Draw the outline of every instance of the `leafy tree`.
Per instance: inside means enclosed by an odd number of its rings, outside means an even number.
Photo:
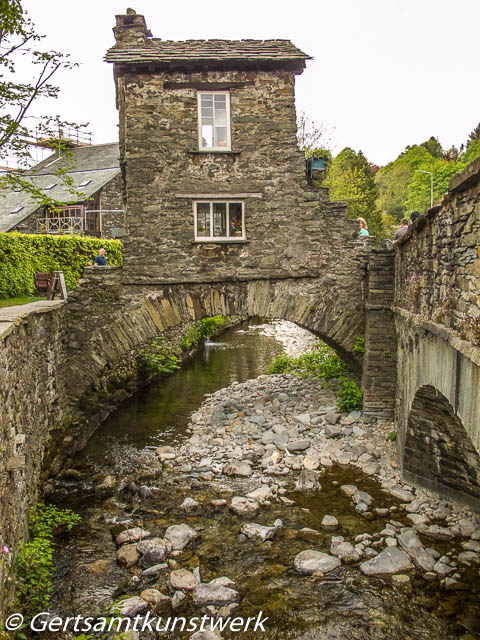
[[[369,228],[369,232],[373,235],[381,235],[382,229],[381,217],[376,206],[376,201],[378,193],[372,168],[369,162],[361,151],[357,152],[347,147],[338,154],[333,161],[326,179],[323,184],[329,188],[331,200],[344,200],[347,204],[347,215],[352,218],[362,217],[366,219]]]
[[[479,123],[470,134],[467,143],[467,148],[474,142],[480,140],[480,123]]]
[[[23,169],[28,167],[31,161],[31,132],[27,125],[28,115],[31,111],[32,105],[41,98],[57,98],[60,89],[50,83],[52,77],[59,69],[70,69],[77,65],[68,60],[69,55],[54,51],[45,51],[39,46],[44,37],[37,34],[33,24],[24,11],[19,0],[0,0],[0,160],[4,161],[13,155]],[[47,141],[53,151],[68,153],[59,136],[59,131],[66,127],[79,128],[74,123],[62,122],[58,116],[52,117],[45,116],[37,119],[36,128],[37,136]],[[23,176],[21,171],[12,171],[0,177],[0,188],[22,188],[41,204],[55,205],[59,203],[47,196],[45,192],[36,187],[33,181]],[[25,82],[18,79],[16,63],[20,57],[29,61],[31,76],[30,81]],[[72,181],[66,174],[68,169],[64,167],[56,173],[76,199],[81,195],[72,186]]]
[[[443,157],[444,152],[440,142],[436,137],[432,136],[427,141],[423,142],[420,146],[424,147],[433,157],[438,158]]]
[[[407,147],[395,160],[379,170],[376,175],[376,182],[379,192],[378,207],[381,212],[392,217],[398,222],[403,218],[408,217],[409,210],[407,202],[409,191],[409,185],[414,176],[423,176],[423,180],[426,184],[426,176],[415,172],[416,168],[430,171],[435,159],[424,145],[412,145]],[[421,206],[418,210],[425,210]]]

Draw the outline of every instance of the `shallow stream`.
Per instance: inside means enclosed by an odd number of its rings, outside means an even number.
[[[218,389],[265,373],[267,364],[282,350],[278,342],[243,326],[228,330],[171,376],[158,381],[120,409],[101,426],[75,464],[57,483],[52,499],[61,506],[70,508],[82,514],[82,523],[60,541],[57,556],[57,572],[51,610],[67,615],[102,616],[116,597],[139,594],[145,588],[156,588],[168,595],[168,570],[156,577],[133,579],[142,569],[118,567],[114,537],[125,528],[141,526],[160,538],[168,525],[186,523],[200,533],[200,537],[175,558],[178,568],[199,568],[202,582],[227,575],[241,594],[241,606],[234,611],[234,616],[256,616],[261,610],[268,619],[265,633],[222,633],[222,637],[262,637],[270,639],[295,638],[325,640],[441,640],[478,638],[478,601],[470,587],[449,593],[438,589],[438,582],[430,583],[413,577],[413,591],[393,587],[390,579],[366,578],[355,565],[343,565],[325,578],[300,576],[293,568],[293,559],[298,552],[312,548],[329,553],[331,534],[321,531],[320,522],[325,514],[335,514],[341,528],[332,535],[342,535],[349,541],[358,534],[380,531],[388,521],[407,522],[396,500],[381,490],[380,484],[353,468],[332,467],[321,476],[322,491],[309,496],[294,491],[296,472],[275,480],[293,504],[274,503],[263,507],[256,517],[244,520],[226,509],[213,508],[210,500],[244,495],[261,484],[258,478],[236,479],[195,470],[190,473],[173,472],[159,463],[154,449],[160,445],[173,445],[186,438],[189,415],[199,407],[205,395]],[[353,483],[373,496],[378,507],[391,509],[388,517],[366,520],[354,510],[351,500],[339,490],[340,485]],[[241,525],[248,521],[270,526],[279,518],[283,523],[273,541],[261,543],[238,536]],[[179,507],[187,496],[193,498],[202,505],[195,514],[186,513]],[[190,617],[200,613],[188,599],[184,610],[175,614]],[[299,531],[303,528],[318,530],[318,535]],[[441,544],[428,544],[443,553]],[[189,637],[177,632],[170,637]],[[144,634],[145,640],[157,636]]]

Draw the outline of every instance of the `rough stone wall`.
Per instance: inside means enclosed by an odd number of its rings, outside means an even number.
[[[396,281],[394,310],[398,344],[398,382],[396,402],[396,416],[400,450],[403,458],[403,471],[406,479],[437,490],[448,496],[453,495],[455,485],[457,496],[468,502],[478,500],[464,473],[466,468],[478,475],[478,460],[472,456],[472,451],[480,452],[480,160],[476,160],[451,181],[448,194],[440,206],[431,210],[417,221],[397,246],[395,253],[395,267]],[[419,390],[432,388],[440,396],[436,404],[449,407],[448,418],[432,414],[433,397]],[[415,457],[411,459],[411,451],[428,451],[432,458],[420,474]],[[440,481],[440,469],[449,469],[447,482]],[[435,439],[443,442],[442,446],[435,446]],[[436,420],[436,430],[429,428]]]
[[[120,174],[101,188],[100,193],[99,205],[98,208],[107,210],[102,215],[102,237],[108,238],[112,237],[112,229],[117,228],[125,228],[125,219],[123,197],[123,190],[122,177]],[[111,210],[118,210],[113,214]]]
[[[370,256],[368,275],[368,296],[366,306],[365,350],[362,385],[364,392],[364,416],[369,419],[384,419],[391,420],[394,416],[396,377],[396,358],[397,346],[393,313],[391,308],[394,294],[394,256],[391,251],[384,249],[375,249]]]
[[[346,218],[344,204],[328,202],[326,191],[309,187],[306,180],[304,156],[296,146],[296,122],[294,98],[294,73],[289,71],[238,71],[194,73],[164,72],[120,75],[116,80],[120,117],[120,154],[126,182],[126,204],[127,236],[124,242],[124,283],[157,284],[176,282],[203,282],[315,276],[324,276],[326,291],[337,286],[335,294],[346,299],[357,294],[367,265],[359,266],[356,254],[365,245],[358,237],[357,223]],[[241,198],[245,203],[246,242],[194,242],[193,213],[193,197],[180,199],[179,194],[216,194],[254,193],[262,196]],[[197,91],[193,88],[166,88],[180,83],[192,86],[200,82],[231,84],[244,83],[230,89],[231,105],[232,152],[198,152]],[[340,283],[339,265],[350,277]]]
[[[420,321],[432,321],[464,333],[468,339],[473,336],[469,328],[464,332],[462,326],[462,313],[480,317],[480,158],[451,181],[449,191],[441,205],[430,210],[426,215],[419,218],[400,242],[396,254],[396,284],[395,305],[419,316]]]
[[[36,305],[37,313],[25,311],[21,318],[17,311],[10,318],[6,309],[2,310],[0,321],[0,426],[1,441],[0,458],[0,543],[9,547],[10,555],[2,554],[2,563],[11,563],[15,550],[26,535],[29,508],[35,502],[43,458],[53,429],[60,429],[69,416],[62,400],[62,379],[57,376],[60,364],[66,358],[63,350],[64,310],[63,303],[54,302]],[[9,571],[4,571],[0,574],[4,582],[0,587],[4,589]]]

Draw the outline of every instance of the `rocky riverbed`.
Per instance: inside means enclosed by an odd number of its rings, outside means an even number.
[[[59,571],[64,576],[56,597],[57,609],[71,612],[71,599],[76,612],[94,616],[113,609],[127,616],[154,614],[192,616],[207,614],[218,620],[234,616],[256,616],[261,610],[269,619],[265,637],[329,640],[400,640],[404,638],[467,639],[480,637],[478,593],[480,558],[480,520],[468,510],[401,483],[395,444],[386,438],[394,429],[390,423],[364,424],[361,412],[338,413],[334,394],[315,378],[264,375],[250,381],[233,384],[210,395],[190,417],[187,433],[158,448],[138,452],[135,472],[115,473],[100,477],[81,467],[64,476],[56,488],[57,497],[67,493],[86,505],[84,523],[59,558]],[[293,355],[298,355],[312,338],[300,331]],[[259,329],[272,335],[283,332],[269,326]],[[155,638],[146,632],[129,638]],[[207,640],[211,636],[194,634],[192,638]],[[221,634],[224,638],[236,636],[228,631]],[[258,637],[249,631],[243,637]]]

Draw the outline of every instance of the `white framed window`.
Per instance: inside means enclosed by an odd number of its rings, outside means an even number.
[[[222,151],[231,150],[230,104],[230,96],[229,92],[210,92],[198,91],[198,118],[199,140],[199,149],[203,150]]]
[[[245,229],[245,222],[244,201],[216,201],[196,201],[193,203],[194,213],[194,236],[196,241],[241,240],[246,240]]]

